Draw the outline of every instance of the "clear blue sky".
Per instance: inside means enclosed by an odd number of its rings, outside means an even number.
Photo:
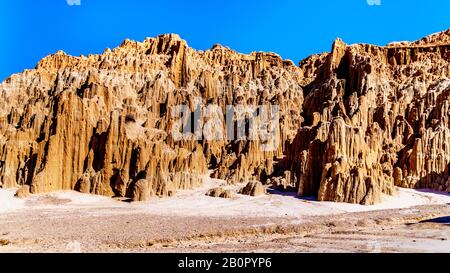
[[[348,43],[364,42],[383,45],[391,41],[418,39],[425,35],[450,28],[450,1],[445,0],[274,0],[229,0],[225,1],[199,0],[146,1],[142,0],[81,0],[81,6],[71,6],[66,3],[73,0],[2,0],[0,4],[0,80],[26,68],[33,68],[41,58],[60,49],[72,55],[100,53],[107,47],[113,48],[126,38],[138,40],[164,33],[177,33],[187,40],[189,45],[197,49],[208,49],[215,43],[220,43],[241,52],[248,53],[252,51],[272,51],[297,62],[310,54],[329,51],[332,41],[338,36]],[[369,5],[368,1],[376,2],[381,1],[381,5]]]

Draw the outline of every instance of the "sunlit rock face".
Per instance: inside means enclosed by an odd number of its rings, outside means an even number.
[[[394,194],[394,186],[449,191],[450,139],[449,109],[450,91],[450,31],[432,35],[416,42],[393,43],[383,47],[361,44],[348,46],[338,38],[333,45],[331,52],[310,56],[297,66],[273,53],[240,54],[219,44],[206,51],[195,51],[176,35],[171,34],[136,42],[127,40],[113,50],[106,49],[103,54],[75,57],[59,52],[40,61],[35,69],[11,76],[0,85],[0,185],[5,188],[28,185],[33,194],[59,190],[77,190],[81,192],[146,200],[152,196],[170,196],[180,189],[190,189],[201,185],[204,174],[210,169],[215,177],[234,183],[260,181],[264,184],[295,191],[301,196],[316,196],[320,200],[367,204],[379,203],[382,193]],[[268,139],[256,128],[263,122],[270,128]],[[263,108],[276,109],[269,112],[269,119],[256,114]],[[194,123],[189,134],[179,129]],[[242,123],[245,128],[243,135],[235,137]],[[187,111],[188,115],[178,113],[180,106]]]

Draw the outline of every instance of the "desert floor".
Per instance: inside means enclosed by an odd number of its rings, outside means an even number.
[[[311,199],[301,199],[292,194],[273,192],[265,196],[253,197],[238,195],[232,199],[211,198],[204,195],[207,189],[221,184],[221,181],[206,178],[204,188],[179,192],[176,198],[159,198],[143,203],[131,203],[120,200],[71,192],[60,192],[44,195],[35,195],[23,200],[14,198],[14,190],[0,190],[0,252],[450,252],[450,195],[436,192],[399,189],[396,196],[385,196],[383,203],[375,206],[365,206],[326,202],[317,202]]]

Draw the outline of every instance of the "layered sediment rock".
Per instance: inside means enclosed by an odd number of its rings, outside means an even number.
[[[304,87],[306,97],[303,106],[306,121],[297,138],[287,150],[295,150],[283,163],[283,167],[289,169],[299,177],[299,194],[313,194],[318,191],[318,200],[329,200],[371,204],[379,200],[380,193],[393,194],[393,185],[417,188],[422,187],[445,190],[448,181],[450,160],[448,131],[450,127],[448,121],[449,114],[448,103],[450,88],[448,80],[450,73],[448,68],[450,47],[448,43],[448,31],[413,43],[403,43],[397,46],[380,47],[369,45],[356,45],[348,46],[338,39],[317,76],[309,85]]]
[[[230,190],[229,190],[219,187],[220,188],[215,188],[208,190],[208,191],[205,195],[210,197],[221,198],[229,199],[234,197],[234,193]]]
[[[260,181],[288,189],[295,188],[301,196],[315,195],[321,200],[368,204],[379,202],[382,193],[392,194],[395,186],[449,190],[450,144],[449,104],[450,96],[450,32],[446,31],[415,42],[392,43],[385,47],[361,44],[348,46],[340,40],[335,41],[331,52],[309,57],[297,66],[273,53],[240,54],[218,44],[208,51],[195,51],[175,34],[146,39],[143,43],[126,40],[118,47],[103,54],[75,57],[59,52],[40,61],[35,69],[11,76],[0,85],[0,186],[6,187],[30,186],[32,193],[74,189],[81,192],[146,200],[152,196],[171,196],[179,189],[188,189],[202,185],[202,175],[209,169],[214,170],[213,176],[232,183]],[[273,137],[269,140],[260,135],[252,136],[252,126],[258,126],[261,117],[257,115],[251,123],[255,106],[277,105],[279,110],[269,124]],[[180,128],[191,122],[183,115],[184,124],[179,122],[181,116],[173,115],[180,105],[185,105],[196,122],[191,134],[178,135]],[[243,136],[231,139],[226,133],[230,122],[235,123],[242,121],[246,129]],[[227,105],[236,106],[240,111],[227,115]]]

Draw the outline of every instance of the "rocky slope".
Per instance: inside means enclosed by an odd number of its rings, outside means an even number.
[[[195,51],[176,35],[164,35],[139,42],[126,40],[118,47],[103,54],[75,57],[59,52],[40,61],[35,69],[11,76],[0,85],[0,185],[5,188],[29,185],[32,193],[74,189],[82,192],[112,196],[125,196],[144,201],[152,196],[171,196],[178,190],[199,186],[208,169],[214,170],[213,176],[231,183],[257,181],[288,190],[295,189],[301,197],[314,195],[323,200],[370,204],[379,202],[381,193],[392,194],[395,186],[449,191],[450,143],[449,105],[450,95],[450,30],[413,42],[392,43],[384,47],[362,44],[348,46],[339,39],[335,41],[331,52],[310,56],[297,66],[273,53],[241,54],[217,44],[208,51]],[[204,113],[199,119],[200,135],[224,136],[229,122],[244,121],[246,132],[242,137],[232,140],[228,137],[207,138],[194,134],[178,138],[179,117],[173,114],[178,105],[185,105],[193,112]],[[275,138],[268,139],[260,134],[250,136],[263,117],[257,115],[252,123],[248,116],[255,116],[252,106],[277,105],[280,109],[275,121],[268,124]],[[227,105],[239,106],[242,111],[227,116]]]

